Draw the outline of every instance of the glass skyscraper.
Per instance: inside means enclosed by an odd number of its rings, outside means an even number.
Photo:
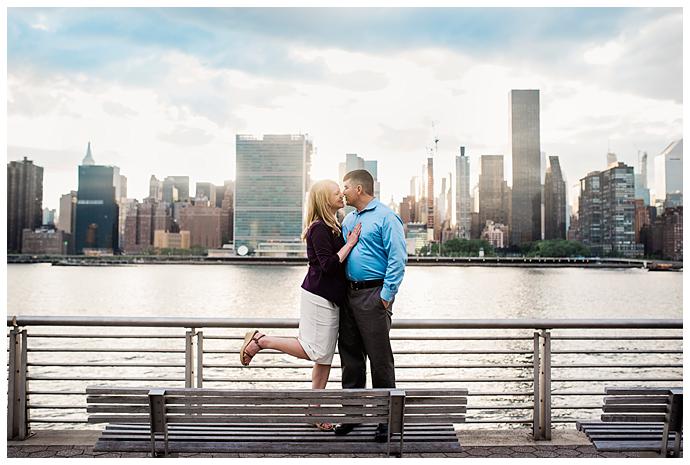
[[[510,94],[510,117],[512,160],[512,204],[511,243],[518,244],[541,239],[541,207],[540,130],[539,90],[512,90]]]
[[[235,250],[245,245],[251,253],[258,248],[259,243],[276,242],[299,242],[303,227],[305,195],[310,186],[309,175],[313,145],[306,135],[266,135],[262,136],[236,135],[236,179],[234,201],[234,238]]]
[[[544,194],[545,232],[545,239],[566,239],[566,185],[562,173],[558,156],[548,156],[548,164],[545,175]]]
[[[75,251],[79,254],[84,253],[84,249],[99,249],[103,251],[112,252],[118,250],[118,231],[119,209],[117,199],[120,176],[118,167],[95,165],[91,154],[90,143],[85,157],[78,169],[78,184],[75,232]]]
[[[683,171],[683,162],[682,158],[683,150],[683,139],[679,139],[668,145],[660,154],[655,157],[655,197],[658,201],[662,201],[666,198],[668,194],[678,193],[682,194],[683,188],[683,181],[682,177]]]
[[[42,220],[43,174],[43,167],[35,165],[25,157],[22,161],[13,161],[7,164],[7,248],[8,252],[20,253],[22,249],[22,233],[25,228],[32,230],[41,226]]]
[[[470,239],[471,223],[471,209],[470,186],[470,166],[469,157],[465,155],[465,148],[463,145],[460,149],[460,155],[456,157],[456,223],[458,227],[460,238]]]

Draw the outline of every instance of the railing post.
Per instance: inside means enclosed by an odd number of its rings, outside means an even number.
[[[19,330],[16,326],[10,332],[9,345],[8,410],[7,439],[25,440],[29,433],[27,405],[27,388],[26,384],[27,372],[27,330]]]
[[[197,361],[196,365],[197,371],[196,387],[200,388],[203,387],[203,331],[199,331],[197,334]]]
[[[537,332],[534,333],[534,400],[533,423],[533,438],[536,440],[551,440],[551,336],[548,330],[542,328],[541,333]]]
[[[542,415],[541,421],[542,429],[542,439],[547,440],[551,440],[551,334],[547,329],[543,329],[541,333],[541,351],[540,390],[541,388],[540,400],[542,403],[541,411]]]
[[[533,403],[533,439],[537,440],[541,439],[541,417],[542,419],[541,408],[542,403],[541,401],[540,378],[541,369],[540,356],[540,337],[539,333],[535,331],[533,335],[533,386],[534,390]]]
[[[193,387],[194,372],[193,343],[193,337],[195,330],[193,327],[191,330],[186,332],[185,339],[185,388],[189,388]]]

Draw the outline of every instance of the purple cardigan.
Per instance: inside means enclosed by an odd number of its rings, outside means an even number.
[[[322,297],[340,306],[344,301],[346,292],[345,264],[340,262],[337,252],[346,244],[341,234],[334,234],[330,227],[322,221],[318,220],[312,224],[306,234],[307,250],[309,269],[301,287],[306,290]]]

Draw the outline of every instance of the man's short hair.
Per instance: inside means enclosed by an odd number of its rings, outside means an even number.
[[[358,170],[354,170],[349,172],[344,176],[343,181],[351,180],[354,185],[361,185],[363,189],[364,193],[374,196],[374,180],[371,174],[366,170],[360,169]]]

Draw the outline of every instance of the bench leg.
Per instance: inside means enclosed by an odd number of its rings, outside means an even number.
[[[663,457],[667,457],[668,455],[667,446],[669,435],[669,433],[668,424],[666,424],[663,431],[661,442],[660,456]]]
[[[680,456],[680,448],[682,432],[676,431],[674,441],[673,450],[674,458],[679,458]]]
[[[169,446],[168,435],[167,425],[164,432],[164,453],[166,457],[167,457],[169,453],[168,444]]]

